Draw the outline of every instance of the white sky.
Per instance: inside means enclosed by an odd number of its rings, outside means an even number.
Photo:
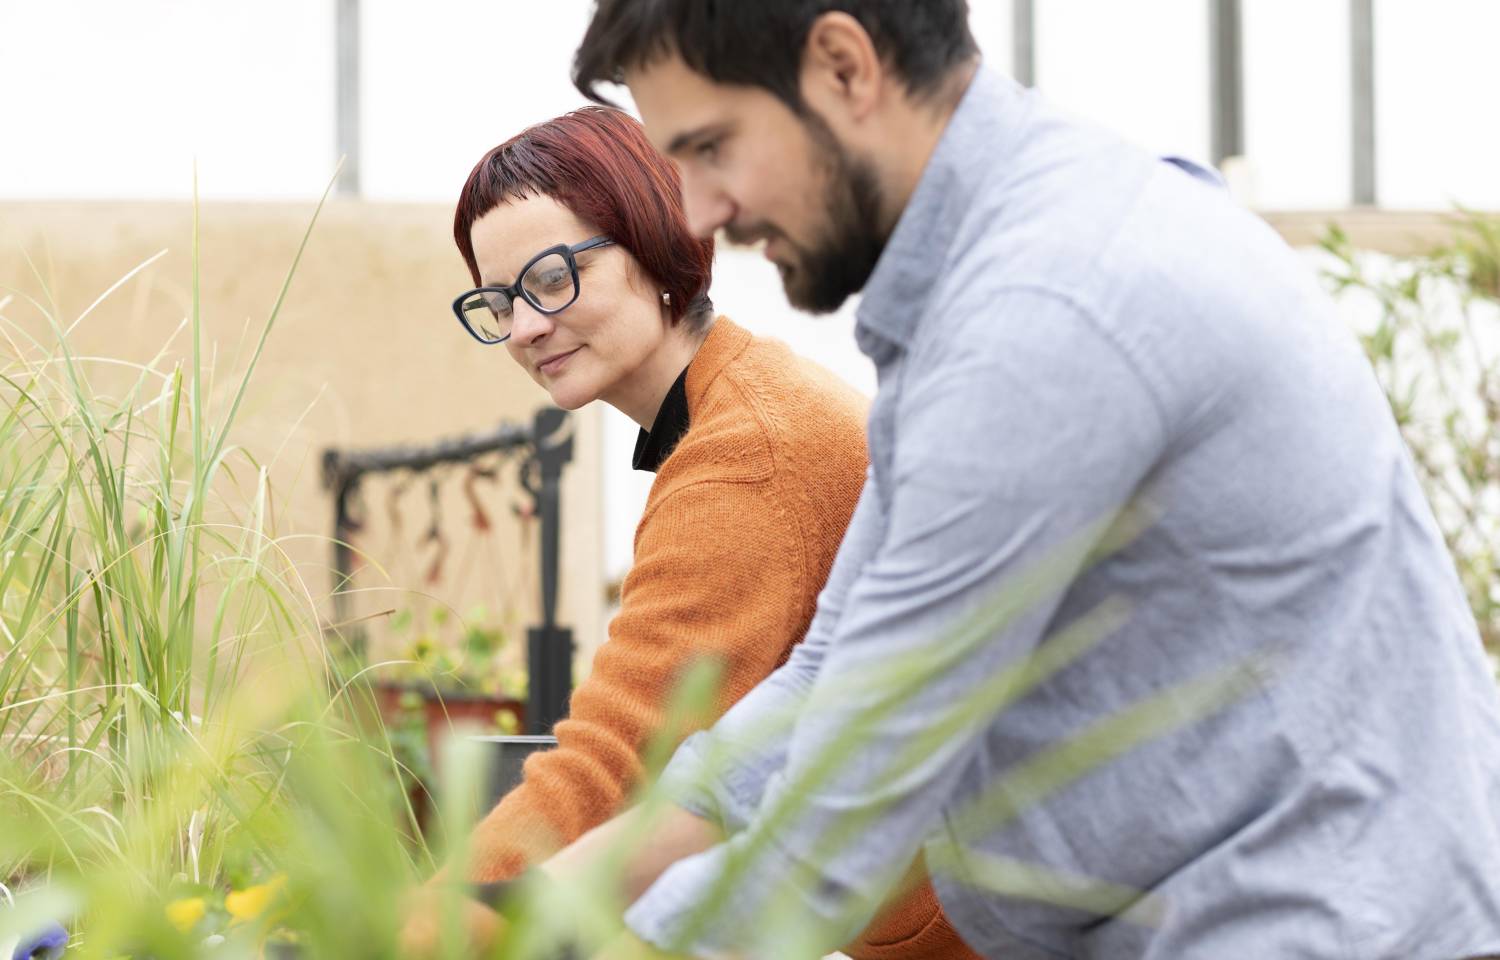
[[[333,0],[0,0],[0,197],[184,197],[196,156],[204,196],[241,199],[315,197],[335,164]],[[582,102],[566,79],[573,49],[587,19],[590,0],[365,0],[363,18],[363,154],[365,195],[376,200],[449,201],[475,158],[526,123],[548,118]],[[1380,195],[1388,206],[1500,206],[1500,123],[1495,123],[1493,48],[1500,31],[1498,0],[1377,0]],[[1058,102],[1156,149],[1201,158],[1208,152],[1207,0],[1037,0],[1038,85]],[[1347,0],[1246,0],[1247,150],[1253,164],[1259,206],[1339,207],[1349,194]],[[974,29],[994,65],[1010,66],[1010,0],[972,0]]]
[[[190,195],[195,158],[203,197],[223,199],[315,199],[336,165],[334,0],[0,0],[0,198],[182,198]],[[572,53],[588,18],[590,0],[365,0],[362,27],[363,194],[372,200],[450,202],[478,156],[525,125],[556,115],[583,102],[567,80]],[[1500,0],[1376,0],[1379,191],[1385,205],[1442,209],[1455,203],[1500,210],[1500,135],[1492,63],[1500,26]],[[1209,151],[1207,0],[1037,0],[1037,70],[1040,89],[1063,105],[1157,150],[1204,159]],[[1264,208],[1342,207],[1349,193],[1348,0],[1245,0],[1247,144],[1255,203]],[[850,313],[811,322],[786,308],[773,270],[753,256],[726,252],[720,257],[714,294],[721,307],[753,329],[783,338],[868,390],[873,380],[849,338]],[[631,530],[649,478],[623,469],[634,435],[621,417],[612,423],[606,453],[607,565],[616,573],[629,564]],[[992,65],[1010,69],[1010,0],[971,0],[974,29]]]

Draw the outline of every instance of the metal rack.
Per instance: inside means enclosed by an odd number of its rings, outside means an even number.
[[[573,635],[571,629],[558,624],[556,615],[560,554],[561,499],[560,486],[563,468],[573,459],[574,441],[567,412],[554,408],[539,409],[530,428],[507,423],[487,433],[446,439],[424,447],[403,446],[355,451],[327,449],[322,460],[324,487],[332,493],[334,504],[334,608],[337,623],[347,622],[347,597],[343,591],[353,574],[353,553],[349,539],[358,526],[353,513],[363,479],[369,476],[398,471],[419,474],[444,465],[468,462],[496,452],[524,454],[519,470],[519,484],[532,498],[542,531],[539,544],[541,622],[528,629],[527,665],[529,682],[526,722],[528,733],[545,734],[565,715],[572,686]]]

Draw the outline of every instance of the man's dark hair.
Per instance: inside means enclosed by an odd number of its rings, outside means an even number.
[[[597,0],[594,15],[575,58],[573,76],[576,87],[594,101],[607,102],[596,90],[598,83],[623,83],[623,72],[675,53],[693,70],[718,83],[766,88],[799,114],[804,111],[799,85],[802,52],[813,23],[825,13],[842,12],[854,17],[868,32],[880,57],[904,78],[909,94],[920,100],[940,93],[952,70],[979,53],[968,23],[967,0]]]

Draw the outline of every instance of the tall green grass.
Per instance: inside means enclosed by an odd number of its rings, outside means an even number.
[[[317,220],[314,212],[247,363],[220,387],[204,358],[204,308],[199,291],[198,215],[195,201],[188,356],[173,359],[169,345],[145,364],[78,355],[72,345],[76,326],[109,309],[110,297],[166,254],[145,261],[76,317],[61,316],[39,270],[33,270],[38,292],[0,292],[0,616],[0,879],[10,891],[39,891],[0,917],[0,927],[49,910],[70,916],[83,954],[188,956],[207,928],[182,934],[167,923],[161,906],[170,899],[205,892],[214,903],[227,891],[287,873],[287,891],[327,908],[298,914],[305,937],[332,936],[317,918],[338,918],[339,938],[352,944],[344,923],[367,917],[371,931],[392,927],[394,894],[430,865],[398,788],[388,747],[364,687],[341,676],[325,644],[316,597],[300,579],[269,522],[273,494],[266,465],[234,442],[236,421]],[[379,889],[335,882],[328,872],[384,878]]]

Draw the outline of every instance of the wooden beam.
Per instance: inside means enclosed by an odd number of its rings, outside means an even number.
[[[1410,256],[1429,252],[1454,240],[1465,217],[1454,213],[1430,212],[1405,212],[1357,208],[1339,210],[1286,212],[1264,211],[1259,213],[1293,247],[1316,246],[1335,223],[1343,229],[1357,248],[1399,256]]]

